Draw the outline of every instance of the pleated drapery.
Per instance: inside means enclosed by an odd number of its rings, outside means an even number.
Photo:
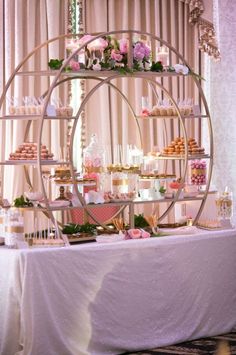
[[[197,28],[189,23],[189,3],[176,0],[98,0],[89,0],[84,2],[85,20],[85,31],[88,33],[131,29],[141,31],[148,32],[165,40],[181,54],[195,72],[199,73],[201,69],[201,55],[198,49],[198,35]],[[177,120],[148,120],[140,122],[140,126],[142,134],[142,142],[140,142],[138,129],[125,102],[110,88],[104,86],[93,94],[86,107],[86,138],[88,144],[91,133],[96,133],[99,138],[99,142],[105,147],[109,162],[117,163],[116,145],[125,147],[129,144],[143,149],[145,153],[162,149],[166,145],[170,143],[177,136],[182,135]],[[128,79],[124,78],[112,81],[129,100],[136,114],[141,113],[141,96],[150,96],[150,106],[156,105],[157,101],[152,92],[150,87],[140,79]],[[166,88],[176,101],[181,101],[189,98],[194,100],[194,104],[198,104],[198,93],[191,79],[175,79],[171,81],[166,77],[162,81]],[[201,122],[195,119],[185,123],[189,137],[193,137],[201,144]],[[175,172],[178,177],[180,173],[179,166],[170,162],[159,164],[159,171]],[[87,94],[96,83],[86,81],[86,92]],[[176,57],[172,55],[172,65],[178,63]],[[163,98],[162,93],[158,90],[159,98]],[[125,163],[124,152],[122,161]],[[164,134],[167,130],[167,140]]]
[[[2,90],[4,85],[15,68],[29,52],[33,50],[36,46],[53,37],[66,33],[67,11],[67,0],[47,0],[0,0],[0,37],[1,48],[0,65],[0,89]],[[0,155],[2,160],[8,159],[10,153],[14,151],[23,141],[26,122],[8,121],[2,121],[0,124],[1,134]],[[40,97],[48,88],[50,81],[47,77],[23,79],[18,77],[13,83],[10,88],[7,95],[7,99],[10,100],[14,97],[21,103],[25,96],[31,96]],[[4,167],[4,195],[11,202],[17,196],[28,190],[28,187],[25,181],[23,167],[12,167]],[[55,153],[55,157],[59,157],[59,153],[64,143],[64,130],[66,129],[65,122],[49,122],[44,126],[42,143],[47,145],[50,150]],[[47,69],[47,63],[49,58],[63,58],[64,52],[59,48],[58,43],[50,46],[48,51],[46,48],[37,53],[28,63],[23,69],[28,70],[38,70]],[[38,127],[35,123],[30,133],[30,140],[34,142],[37,138]],[[32,168],[30,173],[37,187],[37,175]],[[62,100],[66,100],[66,95],[65,90],[61,90],[60,94]],[[58,91],[55,95],[59,95]]]

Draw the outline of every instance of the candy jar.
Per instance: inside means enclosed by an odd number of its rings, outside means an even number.
[[[97,180],[97,186],[99,189],[101,174],[103,173],[104,169],[105,152],[103,148],[99,145],[97,136],[96,134],[92,134],[91,139],[89,144],[83,151],[83,164],[85,176],[87,178],[92,178]]]
[[[202,160],[194,160],[193,162],[192,160],[190,167],[191,167],[190,178],[190,183],[193,185],[198,185],[198,186],[207,184],[206,183],[206,161]]]
[[[224,192],[220,193],[217,194],[217,197],[215,201],[216,203],[217,213],[217,217],[222,220],[229,219],[232,217],[233,211],[233,199],[232,192],[228,191],[228,188],[226,188]]]
[[[128,174],[123,172],[112,172],[111,175],[111,190],[113,194],[127,194],[128,192]]]

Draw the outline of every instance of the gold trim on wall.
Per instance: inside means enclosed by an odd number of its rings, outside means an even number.
[[[184,2],[189,4],[189,22],[193,25],[197,25],[198,29],[198,33],[199,49],[203,52],[207,53],[211,57],[216,60],[220,60],[220,52],[218,46],[215,29],[213,23],[204,19],[202,16],[204,13],[204,0],[185,0]]]

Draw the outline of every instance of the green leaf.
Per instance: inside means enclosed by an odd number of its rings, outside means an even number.
[[[60,59],[50,59],[50,61],[48,63],[49,68],[53,70],[56,70],[60,69],[63,63],[63,60],[65,59],[58,60]]]
[[[26,200],[22,194],[21,196],[14,199],[14,204],[13,202],[14,207],[30,207],[34,205],[28,200],[30,199],[26,198]]]
[[[136,228],[144,228],[148,226],[148,224],[143,215],[144,214],[140,214],[138,215],[134,215],[134,224]]]
[[[152,62],[152,64],[150,70],[156,72],[162,72],[164,69],[161,61],[157,61],[159,62]]]
[[[162,185],[159,189],[159,191],[162,195],[163,194],[166,192],[166,188],[163,186]]]

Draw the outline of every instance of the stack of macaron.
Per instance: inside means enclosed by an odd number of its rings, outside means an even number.
[[[19,146],[15,151],[14,153],[10,153],[9,158],[9,160],[35,160],[38,158],[37,147],[37,143],[27,142],[25,142]],[[40,156],[42,160],[52,160],[54,155],[51,153],[49,153],[49,151],[46,145],[41,145],[41,149]]]
[[[176,139],[171,142],[171,144],[164,148],[162,153],[165,155],[183,155],[185,152],[185,148],[184,137],[177,137]],[[188,153],[194,155],[205,154],[205,149],[201,147],[199,147],[195,139],[194,138],[190,138],[189,140],[188,138]]]

